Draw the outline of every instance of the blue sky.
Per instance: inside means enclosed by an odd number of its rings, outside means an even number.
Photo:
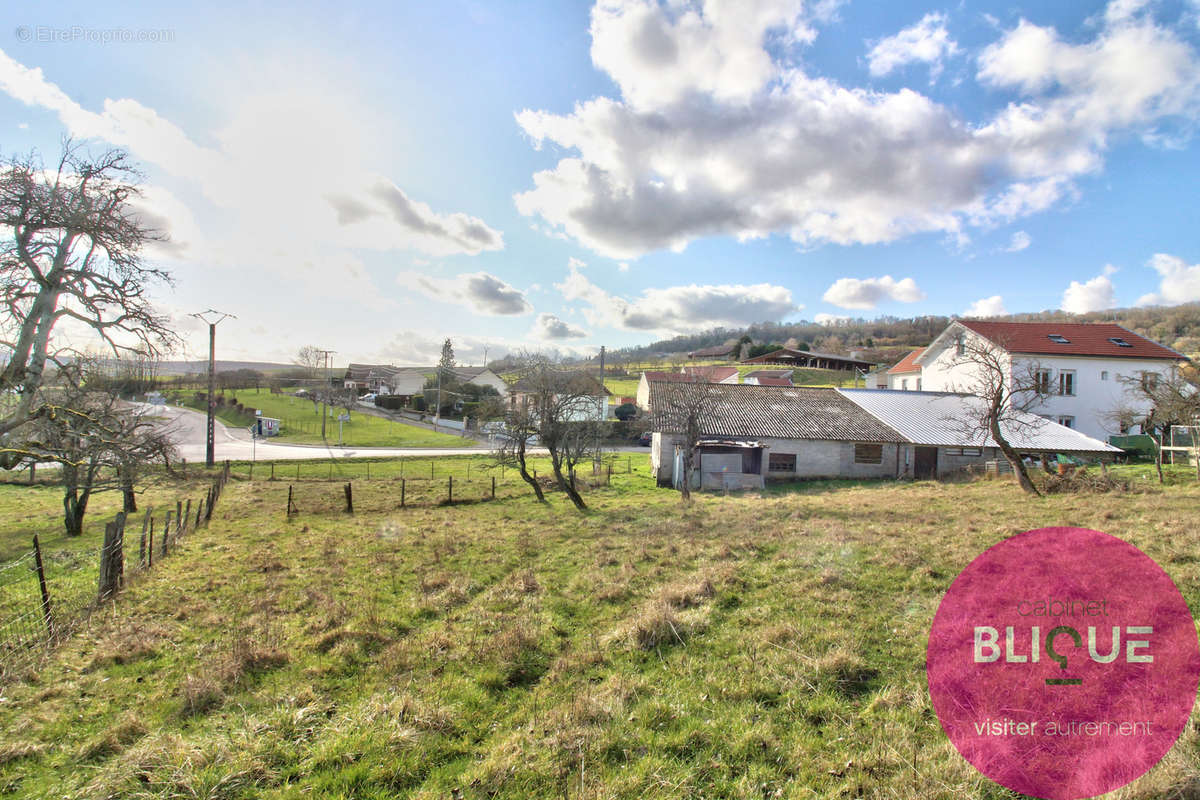
[[[0,38],[0,153],[56,153],[63,135],[128,150],[145,169],[144,214],[170,232],[172,245],[147,254],[171,269],[178,284],[157,294],[198,352],[204,344],[187,313],[212,307],[238,315],[222,327],[222,351],[230,358],[287,360],[305,343],[337,350],[339,360],[427,363],[449,335],[464,363],[523,346],[576,352],[641,343],[680,332],[767,320],[1071,310],[1200,300],[1200,222],[1195,189],[1200,170],[1200,6],[1193,2],[878,4],[784,0],[601,3],[206,4],[202,10],[116,4],[40,4],[14,15]]]

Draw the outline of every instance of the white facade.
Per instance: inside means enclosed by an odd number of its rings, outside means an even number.
[[[1009,382],[1015,374],[1021,382],[1034,370],[1045,370],[1048,391],[1030,411],[1105,442],[1110,435],[1120,433],[1117,423],[1109,417],[1119,406],[1144,414],[1150,410],[1149,403],[1130,392],[1121,379],[1136,378],[1151,372],[1166,377],[1174,368],[1173,363],[1159,359],[1107,358],[1100,356],[1028,355],[1002,353],[1001,357]],[[958,357],[958,336],[968,343],[986,341],[978,334],[960,325],[953,326],[921,356],[922,389],[929,391],[948,391],[971,392],[977,381],[977,366]]]
[[[929,387],[923,385],[922,373],[919,369],[915,371],[900,373],[887,373],[887,384],[886,388],[892,390],[915,391],[920,391]]]

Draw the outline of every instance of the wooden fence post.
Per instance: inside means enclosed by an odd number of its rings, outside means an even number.
[[[448,503],[452,505],[453,499],[453,477],[451,474],[448,478]]]
[[[199,528],[204,512],[204,507],[205,499],[201,498],[197,506],[197,510],[192,529],[194,531]]]
[[[100,554],[98,596],[99,601],[106,600],[117,592],[120,577],[119,570],[122,556],[120,542],[121,525],[118,521],[106,523],[105,530],[104,543]]]
[[[42,601],[42,609],[48,638],[53,638],[54,632],[53,627],[50,598],[45,578],[42,558],[38,536],[34,534],[33,541],[36,567]]]
[[[346,507],[345,509],[346,513],[353,513],[352,487],[352,483],[347,482],[344,487],[345,498],[346,502]]]
[[[151,517],[148,538],[147,555],[146,566],[148,569],[153,567],[154,540],[154,521]]]
[[[139,555],[139,567],[146,567],[147,545],[147,532],[151,522],[152,508],[148,507],[143,522],[142,531],[140,540]]]
[[[491,478],[491,499],[494,501],[496,493],[496,479],[494,475]]]
[[[431,458],[430,463],[430,479],[432,480],[434,477],[434,470],[435,460]]]
[[[168,540],[171,532],[172,510],[167,510],[163,530],[161,536],[160,550],[161,556],[166,557],[168,550]]]
[[[293,486],[289,484],[286,515],[290,519],[291,514],[298,513],[298,509],[293,501]]]
[[[183,508],[182,501],[177,500],[175,515],[175,528],[174,532],[177,538],[184,520],[183,515]]]
[[[406,479],[402,477],[401,482],[401,508],[405,507]]]
[[[192,501],[189,497],[186,502],[186,507],[184,516],[181,521],[180,530],[181,534],[187,533],[187,526],[191,519],[191,511]]]
[[[270,480],[273,481],[275,480],[275,463],[271,461],[270,468],[271,469],[270,476]]]

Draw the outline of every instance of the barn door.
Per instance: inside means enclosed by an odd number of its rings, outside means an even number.
[[[914,477],[917,479],[931,479],[936,477],[937,473],[937,447],[915,447],[914,462]]]

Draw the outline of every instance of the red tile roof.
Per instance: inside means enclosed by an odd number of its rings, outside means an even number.
[[[994,322],[970,320],[958,320],[962,325],[1011,352],[1042,355],[1062,355],[1181,360],[1187,359],[1183,355],[1114,323],[1044,323]],[[1068,343],[1059,343],[1049,339],[1051,335],[1063,337]],[[1121,346],[1110,339],[1119,339],[1128,343],[1128,347]]]
[[[926,348],[919,348],[909,353],[899,362],[894,366],[887,370],[888,373],[894,374],[898,373],[921,372],[921,366],[914,363],[915,359],[923,353]]]

